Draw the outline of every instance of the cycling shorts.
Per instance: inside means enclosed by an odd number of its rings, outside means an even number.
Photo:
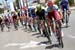
[[[31,17],[34,18],[37,16],[35,14],[31,14]]]
[[[68,10],[69,7],[67,6],[62,6],[62,10],[65,11],[63,10]]]
[[[45,16],[39,16],[39,20],[45,20]]]
[[[45,20],[45,14],[38,13],[40,14],[36,15],[38,16],[39,20]]]
[[[9,20],[7,19],[5,19],[5,22],[9,22]]]
[[[31,13],[29,11],[28,16],[31,17]]]
[[[15,15],[14,14],[13,19],[17,19],[17,15]]]

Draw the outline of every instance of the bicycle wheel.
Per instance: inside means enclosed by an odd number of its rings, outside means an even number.
[[[56,22],[56,36],[59,43],[59,45],[58,43],[59,47],[62,47],[63,49],[64,46],[61,33],[61,25],[60,21],[56,21],[55,24]]]
[[[64,46],[62,39],[59,39],[59,47],[63,48]]]
[[[57,38],[59,47],[63,48],[64,46],[62,38],[60,34],[59,35],[59,31],[56,31],[57,35]]]
[[[43,30],[43,33],[46,38],[47,38],[49,43],[52,44],[50,37],[47,31],[45,30],[47,29]]]
[[[57,39],[59,43],[59,45],[58,43],[59,47],[62,47],[63,49],[64,46],[61,34],[61,29],[59,28],[58,27],[56,31],[57,35]]]
[[[45,21],[44,24],[44,28],[43,33],[45,36],[45,38],[46,36],[50,44],[52,44],[50,37],[50,31],[49,33],[50,30],[48,26],[46,24],[45,26]]]
[[[68,27],[69,18],[68,13],[66,10],[66,27]]]

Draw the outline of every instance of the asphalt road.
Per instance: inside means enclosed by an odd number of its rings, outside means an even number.
[[[72,10],[72,14],[70,15],[69,26],[68,28],[63,28],[63,32],[64,34],[63,38],[64,44],[64,48],[63,49],[59,48],[55,45],[54,44],[57,44],[57,40],[55,39],[54,34],[51,38],[53,44],[51,46],[47,41],[49,41],[44,37],[40,37],[40,34],[38,34],[35,32],[31,32],[27,31],[26,33],[23,29],[24,28],[19,28],[19,30],[17,31],[12,30],[9,32],[5,31],[7,30],[6,27],[4,32],[0,32],[0,50],[74,50],[75,48],[75,10]]]

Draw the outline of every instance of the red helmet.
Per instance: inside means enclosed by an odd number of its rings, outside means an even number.
[[[53,1],[49,1],[47,4],[47,6],[53,6],[54,2]]]

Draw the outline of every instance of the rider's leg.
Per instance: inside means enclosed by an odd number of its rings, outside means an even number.
[[[29,22],[28,23],[29,29],[31,29],[32,31],[31,22],[31,17],[29,17]]]
[[[37,30],[37,26],[36,17],[34,17],[33,20],[33,26],[35,30],[36,32]]]

